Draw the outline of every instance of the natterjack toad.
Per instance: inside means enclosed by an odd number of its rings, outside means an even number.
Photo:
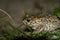
[[[42,32],[47,31],[49,32],[54,30],[60,27],[59,23],[60,25],[60,20],[55,16],[51,16],[39,17],[41,18],[37,17],[32,17],[34,16],[30,17],[29,17],[23,20],[23,22],[26,26],[27,25],[31,26],[34,31],[32,32],[34,33],[38,33]]]

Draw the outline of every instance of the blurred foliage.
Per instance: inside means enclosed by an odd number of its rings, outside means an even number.
[[[53,14],[60,18],[60,8],[54,8],[53,10]]]
[[[50,40],[52,36],[53,38],[54,34],[57,38],[55,39],[54,37],[53,39],[57,40],[60,39],[60,30],[56,30],[55,32],[45,32],[37,34],[33,34],[32,37],[34,39],[40,38],[42,40]]]
[[[1,9],[0,10],[2,13],[3,11],[2,15],[1,14],[0,12],[0,36],[1,34],[0,39],[3,40],[3,38],[6,38],[7,40],[11,40],[15,37],[20,37],[20,34],[21,32],[24,37],[27,37],[25,33],[21,30],[17,28],[17,27],[12,24],[10,24],[12,23],[6,20],[4,20],[5,16],[8,16],[12,22],[12,20],[14,21],[12,18],[11,20],[12,17],[5,11]],[[6,15],[2,16],[4,13]]]
[[[6,21],[4,21],[0,20],[0,22],[4,22],[2,23],[6,25],[6,27],[1,25],[3,27],[1,31],[0,35],[2,35],[0,38],[3,37],[7,39],[8,40],[13,40],[15,36],[16,37],[20,37],[21,35],[20,36],[21,32],[23,36],[26,37],[27,37],[25,33],[16,27],[11,24],[10,22]],[[0,27],[0,29],[1,29],[1,28]]]

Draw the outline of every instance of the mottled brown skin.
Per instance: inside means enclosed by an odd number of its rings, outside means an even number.
[[[24,21],[27,21],[23,24],[31,26],[34,30],[33,33],[38,33],[42,32],[47,31],[49,32],[54,30],[60,27],[59,25],[60,21],[56,16],[52,16],[48,15],[49,16],[39,18],[37,17],[32,17],[34,18],[29,17]],[[29,21],[26,20],[29,19]]]

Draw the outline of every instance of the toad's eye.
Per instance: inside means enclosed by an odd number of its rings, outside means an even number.
[[[31,22],[29,21],[31,20],[27,19],[28,22]]]

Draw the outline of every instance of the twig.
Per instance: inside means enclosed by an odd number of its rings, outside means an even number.
[[[7,15],[12,22],[14,22],[13,18],[10,16],[10,14],[5,11],[1,9],[0,10],[0,11]]]

